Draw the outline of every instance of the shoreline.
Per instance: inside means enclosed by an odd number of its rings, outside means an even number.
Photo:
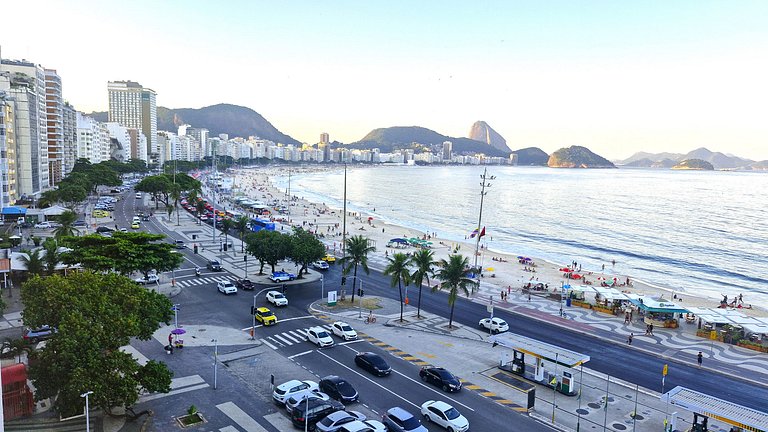
[[[272,178],[284,176],[284,167],[270,167],[257,169],[239,169],[230,173],[235,179],[236,189],[233,194],[249,196],[253,199],[268,202],[277,201],[291,206],[290,225],[317,231],[331,251],[339,249],[342,240],[341,229],[342,211],[323,202],[315,202],[293,194],[289,203],[286,191],[282,191],[273,183]],[[430,238],[436,262],[446,257],[453,251],[457,250],[474,262],[475,241],[465,236],[464,241],[444,238],[437,233],[430,233],[378,219],[377,215],[363,210],[351,212],[348,208],[347,227],[347,236],[363,235],[371,239],[377,248],[373,254],[385,256],[396,251],[413,252],[414,248],[400,249],[386,248],[389,238],[402,237]],[[494,285],[501,291],[510,288],[518,291],[529,280],[550,284],[550,289],[559,287],[562,282],[573,286],[584,285],[583,281],[564,278],[559,269],[568,266],[531,256],[536,264],[535,272],[524,271],[527,266],[518,262],[517,255],[487,247],[487,239],[483,244],[478,261],[484,272],[495,276],[482,278],[482,282]],[[607,261],[602,269],[582,268],[582,273],[592,286],[600,286],[599,278],[615,279],[622,283],[629,279],[633,284],[616,285],[616,290],[655,297],[663,296],[664,300],[676,302],[682,306],[718,308],[720,299],[696,295],[685,291],[651,284],[611,270],[616,266]],[[768,316],[768,309],[754,304],[752,309],[737,309],[746,315],[757,316]],[[326,167],[305,167],[298,170],[303,173],[330,172],[333,168]]]

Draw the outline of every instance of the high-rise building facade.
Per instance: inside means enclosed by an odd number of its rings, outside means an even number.
[[[75,162],[77,158],[77,112],[73,106],[66,102],[62,105],[62,170],[63,176],[67,175],[73,170]]]
[[[325,132],[324,132],[320,134],[320,144],[327,144],[330,142],[329,139],[329,134]]]
[[[0,72],[0,208],[6,207],[14,204],[17,198],[16,189],[16,162],[15,123],[14,102],[9,98],[10,82],[9,73],[4,73]]]
[[[149,164],[159,164],[160,151],[157,141],[157,120],[156,93],[151,89],[142,87],[139,83],[128,81],[109,81],[108,86],[109,109],[108,116],[110,122],[116,122],[125,127],[138,129],[144,134],[147,140],[147,157],[142,159],[147,160]]]
[[[49,69],[45,69],[45,96],[46,118],[47,149],[49,176],[49,186],[53,187],[59,183],[63,178],[64,173],[63,168],[63,108],[62,85],[60,77],[55,70]]]
[[[446,141],[443,143],[442,156],[443,162],[451,162],[452,156],[452,142],[450,141]]]

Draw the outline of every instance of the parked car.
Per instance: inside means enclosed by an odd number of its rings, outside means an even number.
[[[376,354],[371,352],[361,352],[355,356],[355,364],[359,367],[366,370],[371,373],[378,376],[385,376],[391,374],[391,368],[386,361]]]
[[[135,195],[136,200],[137,199],[141,199],[142,197],[142,193],[137,192]]]
[[[261,323],[265,326],[273,325],[277,323],[277,319],[275,315],[267,308],[263,307],[260,307],[255,310],[254,316],[256,321]]]
[[[337,321],[332,324],[332,332],[337,336],[346,341],[349,340],[357,340],[358,336],[356,332],[350,325],[345,322]]]
[[[87,225],[87,223],[83,220],[76,220],[78,221],[74,222],[72,226],[75,227],[86,227]]]
[[[338,400],[343,403],[353,403],[357,401],[359,397],[358,393],[352,385],[347,381],[335,375],[330,375],[320,379],[319,386],[320,391],[327,394],[332,398]]]
[[[207,266],[208,269],[212,271],[221,271],[223,270],[219,261],[215,260],[210,260],[212,261],[208,261]]]
[[[30,343],[36,343],[40,341],[49,339],[57,332],[56,328],[45,325],[37,329],[30,329],[28,328],[24,330],[23,337],[24,340]]]
[[[490,331],[491,333],[496,334],[508,331],[509,327],[507,323],[502,319],[497,317],[491,318],[493,319],[487,318],[482,319],[478,322],[480,327]]]
[[[281,293],[277,291],[268,291],[266,295],[267,301],[272,304],[279,307],[288,305],[288,299]]]
[[[293,395],[306,391],[315,391],[319,388],[316,382],[309,380],[302,381],[296,380],[290,380],[275,387],[273,391],[273,401],[279,405],[283,405],[287,399]]]
[[[105,210],[103,210],[97,209],[92,212],[92,216],[96,218],[102,218],[109,217],[109,212]]]
[[[345,424],[341,426],[338,430],[338,432],[387,432],[386,426],[382,423],[376,420],[368,420],[364,421],[356,421]]]
[[[330,254],[326,254],[321,260],[326,262],[329,263],[335,263],[336,259],[336,257]]]
[[[100,226],[96,228],[96,232],[99,233],[110,233],[114,231],[113,229],[106,226]]]
[[[46,222],[40,222],[35,224],[34,227],[36,229],[48,229],[53,228],[52,224],[50,222],[44,221]]]
[[[299,409],[294,410],[291,414],[291,421],[295,427],[302,429],[306,428],[310,430],[314,430],[317,423],[322,419],[333,412],[343,410],[343,405],[337,401],[333,400],[324,401],[322,400],[314,399],[309,401]]]
[[[159,276],[156,274],[150,274],[146,277],[143,277],[135,279],[135,283],[136,282],[143,285],[145,284],[154,283],[159,283]]]
[[[331,398],[329,396],[321,392],[317,391],[310,391],[308,390],[303,392],[295,394],[291,396],[285,400],[284,406],[289,417],[293,411],[307,402],[307,399],[313,400],[315,399],[324,400],[328,400]]]
[[[428,432],[428,429],[421,425],[420,420],[404,409],[399,407],[392,407],[382,416],[382,422],[386,426],[388,431],[393,432]]]
[[[336,411],[326,416],[316,424],[316,430],[323,432],[335,432],[344,425],[356,421],[362,421],[366,420],[366,416],[360,412],[354,411]]]
[[[296,279],[296,275],[294,274],[282,271],[277,271],[279,272],[273,272],[269,279],[273,281],[274,282],[284,282],[291,281],[295,279]]]
[[[253,290],[254,288],[254,284],[248,279],[243,279],[235,281],[235,285],[238,289],[247,290]]]
[[[308,341],[313,343],[321,348],[334,345],[334,341],[333,340],[326,330],[321,327],[317,326],[308,329],[306,335]]]
[[[327,261],[320,260],[312,263],[312,267],[315,269],[320,270],[328,270],[330,267]]]
[[[453,407],[446,402],[429,400],[423,403],[421,407],[421,412],[425,419],[438,425],[451,432],[466,432],[469,428],[469,421]]]
[[[442,388],[445,392],[452,392],[459,391],[462,385],[459,379],[455,377],[452,373],[445,369],[440,367],[422,367],[419,373],[419,375],[422,381],[430,383]]]
[[[185,242],[182,240],[175,240],[173,244],[176,249],[182,249],[186,248]]]
[[[226,294],[235,294],[237,293],[237,289],[234,284],[228,281],[221,281],[217,283],[217,288],[219,292]]]

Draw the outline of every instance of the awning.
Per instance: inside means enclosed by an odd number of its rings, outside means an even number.
[[[1,214],[5,216],[22,216],[26,214],[27,209],[22,207],[19,207],[12,206],[8,207],[3,207],[2,210]]]
[[[689,313],[689,310],[681,307],[671,302],[660,299],[645,296],[636,299],[630,298],[629,301],[636,305],[641,309],[647,312],[656,313]]]

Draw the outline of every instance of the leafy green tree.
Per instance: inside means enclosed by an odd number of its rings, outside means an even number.
[[[428,249],[420,249],[412,256],[411,261],[415,267],[415,271],[411,275],[414,284],[418,286],[418,301],[417,316],[420,317],[420,307],[423,281],[426,277],[427,284],[429,287],[430,283],[429,277],[434,273],[433,267],[436,263],[434,260],[434,254],[432,250]]]
[[[442,283],[432,290],[448,290],[448,302],[451,307],[449,322],[449,329],[452,325],[452,322],[456,300],[460,291],[468,297],[470,296],[470,291],[476,290],[477,282],[469,277],[472,271],[469,266],[469,261],[467,257],[458,254],[449,256],[448,260],[443,259],[439,262],[437,271],[435,277],[442,282]]]
[[[148,176],[142,179],[134,188],[137,192],[144,192],[150,194],[155,201],[156,209],[159,209],[159,205],[162,201],[166,208],[169,204],[169,195],[172,183],[165,175],[156,175],[154,176]]]
[[[57,200],[59,202],[63,202],[67,208],[74,209],[78,203],[84,201],[87,197],[87,190],[77,183],[71,182],[62,182],[56,192]]]
[[[343,267],[343,274],[349,274],[350,270],[354,269],[352,292],[351,302],[354,302],[355,294],[356,291],[355,286],[358,280],[357,275],[358,266],[362,266],[365,273],[369,274],[367,258],[368,254],[376,251],[375,247],[371,245],[369,239],[361,235],[356,235],[346,239],[346,255],[338,261]]]
[[[398,252],[387,258],[388,263],[383,272],[384,275],[391,275],[391,286],[393,287],[397,286],[399,291],[400,303],[400,321],[403,322],[403,308],[404,308],[402,287],[403,283],[407,286],[410,282],[410,275],[409,271],[410,259],[407,255],[401,252]]]
[[[78,216],[75,212],[71,211],[64,211],[58,219],[59,226],[55,228],[53,232],[55,239],[59,240],[64,237],[73,236],[77,233],[79,233],[78,229],[74,228],[74,224],[77,220]]]
[[[43,250],[45,253],[44,257],[42,258],[45,266],[45,271],[47,275],[52,275],[56,272],[56,268],[62,261],[62,257],[59,251],[58,243],[55,239],[49,238],[44,241],[43,246]]]
[[[246,216],[242,215],[234,220],[234,229],[238,232],[241,243],[241,252],[245,252],[245,245],[244,238],[245,234],[249,232],[248,226],[249,228],[250,219]]]
[[[27,249],[23,249],[20,258],[25,265],[27,269],[28,275],[32,276],[35,275],[43,275],[45,272],[45,263],[44,259],[41,254],[41,249],[37,248],[32,250]]]
[[[48,190],[41,193],[40,197],[37,203],[40,208],[46,208],[51,206],[55,204],[59,199],[58,190]]]
[[[283,260],[290,254],[291,242],[290,236],[274,231],[262,230],[255,233],[245,236],[246,245],[246,252],[256,258],[260,263],[259,275],[263,274],[263,269],[265,264],[270,264],[273,273],[275,271],[275,267],[280,260]]]
[[[80,264],[87,269],[102,273],[113,271],[126,276],[138,271],[147,276],[150,270],[156,270],[160,272],[169,271],[178,267],[183,259],[183,255],[174,252],[174,246],[164,241],[165,235],[142,232],[114,232],[111,237],[105,237],[95,234],[79,237],[68,237],[64,239],[65,245],[72,249],[62,255],[66,264]]]
[[[142,367],[131,354],[119,350],[121,346],[128,345],[132,339],[149,340],[162,322],[168,323],[172,317],[171,302],[163,295],[139,286],[127,278],[113,273],[101,274],[82,272],[63,277],[56,275],[44,278],[36,277],[23,284],[21,293],[25,308],[23,315],[24,322],[33,327],[47,324],[58,328],[58,333],[46,343],[45,347],[33,353],[29,371],[38,399],[52,398],[55,409],[65,417],[82,411],[84,402],[80,395],[86,391],[94,391],[90,398],[91,404],[109,413],[115,407],[130,407],[136,403],[141,392],[169,392],[172,374],[164,364],[152,360]]]
[[[322,258],[325,254],[325,247],[321,241],[313,234],[300,228],[295,228],[291,240],[290,256],[292,260],[301,266],[298,273],[298,278],[302,278],[303,274],[307,273],[307,269],[309,264]]]

